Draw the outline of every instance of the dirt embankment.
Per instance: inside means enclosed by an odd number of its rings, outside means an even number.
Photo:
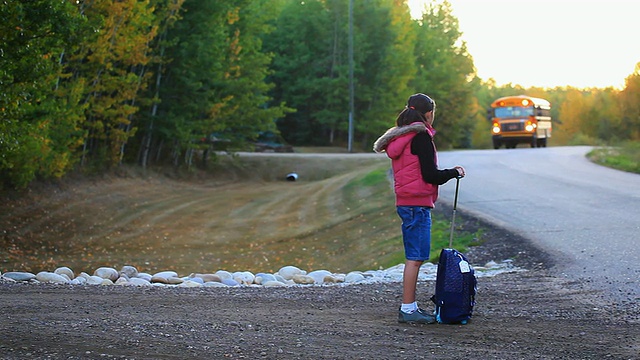
[[[246,159],[230,158],[207,174],[191,174],[186,178],[152,172],[142,174],[138,170],[126,169],[119,174],[92,181],[82,180],[46,185],[18,197],[6,196],[0,216],[0,227],[5,230],[0,240],[0,247],[6,251],[0,259],[0,271],[51,271],[59,266],[68,266],[76,272],[91,272],[100,266],[134,265],[141,271],[151,272],[173,270],[184,275],[194,272],[208,272],[220,269],[231,271],[276,271],[284,265],[295,265],[308,270],[323,267],[332,271],[366,270],[378,268],[377,258],[369,255],[368,245],[397,234],[397,221],[393,208],[388,206],[390,195],[385,189],[381,199],[368,188],[344,190],[347,184],[375,169],[386,164],[384,158],[346,158],[342,155],[291,157],[286,154],[269,156],[258,154]],[[285,175],[292,171],[300,173],[300,180],[296,182],[285,181]],[[391,249],[380,248],[380,254],[398,249],[394,245]]]

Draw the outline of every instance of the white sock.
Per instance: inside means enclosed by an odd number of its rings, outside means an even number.
[[[404,304],[404,302],[401,306],[401,311],[408,314],[415,312],[418,308],[417,302],[415,300],[414,302],[409,304]]]

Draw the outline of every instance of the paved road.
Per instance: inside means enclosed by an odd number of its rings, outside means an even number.
[[[555,256],[559,264],[551,270],[560,275],[575,279],[618,299],[640,300],[640,175],[613,170],[593,164],[584,157],[590,147],[551,147],[542,149],[520,148],[509,150],[484,150],[440,152],[439,161],[441,168],[460,164],[465,167],[468,176],[460,182],[458,210],[467,212],[501,226],[530,239],[535,243]],[[451,181],[441,188],[441,200],[452,202],[456,181]]]

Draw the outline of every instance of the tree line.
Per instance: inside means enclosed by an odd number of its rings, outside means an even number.
[[[3,186],[24,187],[32,180],[61,176],[75,167],[88,171],[103,171],[125,162],[137,163],[144,167],[155,163],[192,164],[194,153],[207,147],[201,141],[213,132],[231,129],[235,135],[250,137],[268,128],[289,109],[282,104],[272,102],[268,93],[273,86],[266,81],[272,56],[262,50],[262,36],[270,30],[277,9],[269,6],[269,1],[238,0],[226,1],[144,0],[35,0],[31,1],[7,0],[0,7],[0,109],[2,116],[0,127],[0,170]]]
[[[155,165],[205,166],[212,155],[211,134],[224,139],[239,149],[265,131],[279,132],[291,145],[346,146],[349,108],[349,0],[204,0],[4,0],[0,9],[0,187],[21,189],[34,180],[60,177],[73,169],[98,173],[128,162],[144,167]],[[439,147],[487,147],[490,139],[485,109],[498,96],[525,93],[552,101],[558,145],[578,141],[613,141],[640,138],[640,73],[638,68],[628,77],[625,89],[524,89],[516,85],[497,86],[490,80],[479,79],[448,2],[427,4],[420,19],[412,19],[406,1],[392,0],[353,1],[354,89],[354,139],[359,150],[368,151],[373,140],[392,124],[410,94],[423,91],[436,99],[438,110]]]
[[[551,113],[553,124],[553,135],[550,140],[552,145],[593,145],[597,146],[610,145],[614,146],[627,141],[636,142],[640,141],[640,63],[637,63],[633,72],[626,77],[623,89],[607,88],[590,88],[582,89],[569,86],[550,88],[524,88],[520,86],[511,84],[496,86],[492,81],[482,82],[482,86],[475,92],[476,98],[487,109],[492,101],[502,96],[523,94],[548,99],[552,103]],[[479,114],[473,137],[473,146],[477,148],[490,148],[489,125]]]

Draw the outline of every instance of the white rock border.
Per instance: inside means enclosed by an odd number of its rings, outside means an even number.
[[[222,269],[214,273],[192,273],[187,276],[179,276],[177,272],[170,270],[161,271],[154,274],[140,272],[134,266],[126,265],[119,271],[111,267],[98,267],[91,276],[83,271],[75,277],[73,270],[67,267],[59,267],[52,272],[42,271],[36,274],[28,272],[13,271],[0,274],[0,283],[16,283],[39,284],[43,283],[73,285],[100,285],[176,287],[256,287],[325,286],[397,282],[402,282],[404,263],[386,269],[363,271],[352,271],[348,273],[334,273],[324,269],[308,272],[297,267],[289,265],[282,267],[277,273],[254,273],[247,271],[229,272]],[[513,266],[511,259],[498,263],[493,260],[481,267],[474,267],[476,277],[488,277],[504,273],[526,271]],[[438,265],[426,262],[421,267],[418,278],[420,281],[435,280]]]

